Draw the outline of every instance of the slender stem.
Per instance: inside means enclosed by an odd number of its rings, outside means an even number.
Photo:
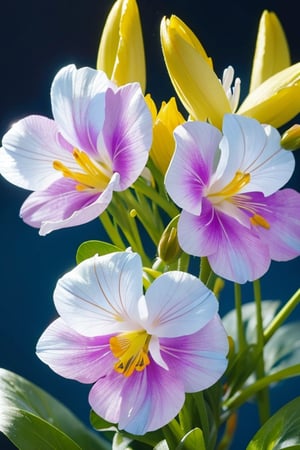
[[[267,343],[284,321],[288,318],[291,313],[300,302],[300,289],[298,289],[295,293],[281,309],[266,329],[264,333],[264,343]]]
[[[211,274],[211,268],[207,257],[201,257],[200,264],[200,272],[199,277],[201,281],[205,284],[207,284],[208,281]]]
[[[178,213],[179,212],[177,208],[173,203],[168,200],[167,195],[163,196],[159,193],[152,187],[148,185],[140,179],[139,179],[134,183],[133,188],[138,192],[140,192],[150,199],[164,210],[169,216],[171,218],[175,217]]]
[[[118,231],[117,226],[114,225],[111,220],[107,211],[104,211],[99,217],[102,224],[111,240],[112,240],[113,244],[122,249],[125,249],[126,247]]]
[[[264,356],[264,333],[262,312],[261,295],[260,281],[256,279],[253,283],[255,306],[256,304],[256,339],[259,350],[259,358],[257,363],[257,367],[256,374],[258,380],[265,377]],[[257,393],[257,398],[259,414],[261,425],[270,417],[270,407],[269,390],[268,386],[263,389]]]
[[[235,395],[224,402],[223,406],[227,409],[235,409],[239,407],[247,401],[254,395],[258,392],[267,387],[271,384],[291,377],[300,376],[300,364],[298,364],[293,366],[283,369],[275,373],[273,373],[258,380],[250,385],[245,387]]]
[[[242,302],[241,287],[238,283],[234,283],[234,290],[235,306],[237,325],[238,352],[239,351],[240,352],[244,351],[247,345],[243,321],[242,310]]]
[[[200,419],[201,427],[203,434],[204,441],[207,445],[209,438],[209,434],[210,428],[207,411],[207,407],[204,399],[203,392],[204,391],[201,391],[196,393],[192,394],[193,398],[194,398],[197,409],[198,414]]]

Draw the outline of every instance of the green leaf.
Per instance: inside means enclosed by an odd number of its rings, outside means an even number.
[[[201,450],[205,450],[206,448],[205,444],[202,430],[199,428],[194,428],[185,435],[181,440],[179,444],[176,449],[177,450],[195,450],[193,449]]]
[[[115,252],[122,251],[120,248],[112,244],[106,242],[94,240],[90,240],[90,241],[83,242],[79,247],[76,254],[76,260],[77,264],[95,255],[96,254],[103,255]]]
[[[0,429],[13,443],[18,448],[25,450],[39,449],[48,450],[81,450],[81,447],[76,444],[72,439],[58,429],[46,422],[42,419],[26,411],[10,407],[0,412]]]
[[[4,369],[0,369],[0,430],[11,440],[23,450],[37,448],[50,449],[75,449],[82,448],[85,450],[107,450],[111,448],[105,440],[101,438],[85,427],[83,423],[70,411],[63,405],[43,390],[21,377],[11,372]],[[37,443],[42,438],[44,439],[43,445],[33,445],[32,439],[37,439]],[[50,439],[46,448],[45,436]],[[57,443],[61,439],[62,444],[59,447]],[[55,446],[51,445],[54,441]]]
[[[263,449],[266,450],[295,449],[300,449],[300,397],[297,397],[283,407],[266,422],[250,442],[246,450],[259,450]]]

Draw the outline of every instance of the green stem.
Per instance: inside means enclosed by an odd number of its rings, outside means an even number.
[[[291,377],[300,376],[300,364],[299,364],[283,369],[282,370],[264,377],[258,380],[250,385],[245,387],[238,393],[232,397],[225,401],[223,406],[227,409],[237,409],[254,395],[258,392],[269,386],[271,384]]]
[[[169,216],[171,218],[175,217],[179,212],[177,208],[173,203],[168,200],[167,195],[163,196],[159,193],[152,187],[146,184],[143,180],[139,179],[134,183],[133,188],[138,192],[140,192],[150,199],[156,204],[164,210]]]
[[[205,284],[207,284],[208,281],[212,271],[207,257],[201,257],[200,264],[200,272],[199,277],[201,281]]]
[[[284,321],[285,321],[300,302],[300,289],[298,289],[295,293],[281,309],[266,329],[264,333],[264,343],[267,343]]]
[[[168,445],[169,449],[170,450],[176,450],[177,447],[180,441],[184,434],[180,426],[176,420],[177,419],[173,419],[173,420],[163,427],[162,430]]]
[[[113,244],[122,249],[125,249],[126,247],[118,231],[117,226],[114,225],[111,220],[107,211],[104,211],[99,217],[102,224],[107,234],[113,243]]]
[[[234,290],[235,306],[237,325],[238,352],[243,352],[245,349],[247,345],[243,321],[242,310],[242,302],[241,287],[238,283],[234,283]]]
[[[257,344],[259,351],[259,358],[257,362],[257,366],[256,373],[257,379],[259,380],[265,377],[264,356],[264,333],[262,311],[260,280],[255,280],[253,283],[255,306],[256,304],[256,338]],[[270,417],[270,407],[269,390],[268,386],[261,390],[257,394],[257,399],[259,414],[261,425]]]
[[[195,402],[200,421],[203,434],[204,441],[207,446],[209,439],[210,427],[208,418],[207,409],[203,394],[203,391],[202,391],[192,394],[193,397]]]

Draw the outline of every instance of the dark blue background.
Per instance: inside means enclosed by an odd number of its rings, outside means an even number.
[[[18,216],[19,209],[28,193],[9,184],[0,177],[0,209],[1,213],[0,256],[1,297],[0,306],[0,366],[18,373],[44,388],[68,405],[74,412],[87,422],[89,411],[87,400],[88,387],[57,376],[34,355],[36,342],[43,330],[57,316],[52,301],[52,293],[58,277],[74,266],[76,249],[81,242],[90,239],[105,239],[105,235],[98,220],[83,226],[55,232],[46,237],[40,237],[37,231],[22,223]],[[1,137],[13,122],[29,114],[34,113],[51,116],[49,91],[52,80],[59,68],[72,62],[78,66],[95,65],[99,37],[107,14],[113,2],[105,0],[23,0],[4,2],[1,9],[0,46],[1,83],[0,132]],[[139,0],[144,33],[147,61],[148,88],[157,104],[174,94],[166,73],[160,51],[159,34],[159,24],[162,16],[174,13],[186,22],[200,38],[209,55],[213,56],[216,72],[221,76],[223,69],[230,64],[234,66],[236,73],[242,80],[243,93],[247,92],[258,21],[264,8],[274,10],[282,21],[290,44],[293,62],[300,60],[298,15],[282,1],[222,2],[218,5],[214,2],[167,0]],[[263,298],[287,300],[299,286],[299,259],[285,264],[272,264],[271,270],[262,280]],[[239,424],[240,430],[233,448],[239,450],[245,447],[255,430],[257,415],[254,406],[250,405],[242,411]],[[300,392],[299,381],[293,380],[276,387],[274,409]],[[233,307],[232,286],[228,282],[220,303],[222,314]],[[299,163],[291,182],[292,186],[299,187]],[[250,286],[246,285],[243,289],[245,301],[252,300]],[[10,448],[0,436],[0,449]],[[300,318],[299,310],[294,316]]]

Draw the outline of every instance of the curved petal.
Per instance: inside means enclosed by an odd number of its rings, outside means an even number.
[[[24,222],[34,227],[40,228],[40,235],[45,235],[55,230],[83,224],[88,222],[99,216],[106,208],[111,201],[113,189],[118,185],[118,174],[114,174],[107,187],[102,193],[96,192],[94,190],[80,191],[76,189],[76,181],[64,178],[55,182],[43,191],[37,191],[31,194],[24,202],[21,209],[20,214]]]
[[[31,115],[15,123],[9,131],[4,135],[2,143],[3,147],[0,153],[0,167],[1,175],[14,184],[25,189],[34,190],[44,189],[56,180],[61,178],[61,173],[52,168],[54,159],[62,159],[68,163],[73,160],[66,143],[62,140],[57,127],[54,121],[45,117]]]
[[[185,397],[183,383],[177,377],[175,372],[168,371],[157,365],[151,359],[150,363],[144,371],[140,372],[135,372],[127,381],[122,391],[122,402],[120,412],[119,428],[138,435],[144,434],[149,431],[153,431],[160,428],[165,425],[177,415],[183,405]]]
[[[258,226],[255,227],[258,234],[263,242],[266,242],[269,248],[271,259],[278,261],[286,261],[299,256],[300,252],[300,194],[292,189],[285,189],[276,193],[271,196],[264,198],[257,193],[251,195],[251,201],[256,205],[256,212],[262,216],[269,224],[269,228]]]
[[[147,290],[145,296],[149,316],[145,317],[144,326],[148,333],[160,337],[174,337],[191,334],[197,331],[205,325],[215,314],[218,308],[218,303],[213,293],[196,277],[187,273],[176,271],[173,271],[163,274],[154,281]]]
[[[177,94],[187,111],[189,112],[193,119],[205,121],[207,118],[214,125],[221,129],[223,114],[231,112],[231,108],[228,99],[222,86],[217,76],[214,72],[202,46],[190,29],[176,16],[171,16],[170,20],[165,18],[161,21],[161,41],[164,58],[169,75]]]
[[[222,135],[218,129],[206,123],[194,121],[186,123],[177,127],[174,133],[176,144],[176,149],[166,174],[165,181],[166,188],[169,194],[178,206],[191,213],[195,214],[199,214],[201,210],[201,199],[204,190],[209,183],[212,174],[214,161]]]
[[[190,335],[174,338],[164,338],[160,339],[162,356],[166,362],[170,371],[174,371],[176,375],[184,384],[184,388],[185,392],[195,392],[203,390],[214,384],[223,374],[227,366],[228,341],[226,332],[218,315],[215,315],[202,329],[197,332]]]
[[[57,310],[65,322],[77,332],[86,336],[103,336],[108,334],[141,328],[135,320],[137,313],[137,303],[142,294],[142,267],[139,255],[131,252],[120,252],[102,256],[98,256],[85,260],[71,271],[64,275],[58,282],[54,294],[54,300]]]
[[[271,76],[291,65],[289,50],[287,40],[281,24],[275,13],[264,10],[260,20],[252,69],[250,88],[250,92],[256,88]]]
[[[296,116],[300,111],[300,62],[285,69],[270,77],[248,95],[236,113],[249,117],[255,118],[262,123],[266,123],[278,128]]]
[[[114,88],[113,83],[109,81],[105,73],[86,67],[77,70],[74,65],[70,65],[61,69],[54,78],[51,89],[51,100],[53,116],[61,132],[65,138],[72,146],[85,151],[92,156],[98,155],[97,146],[97,139],[103,125],[105,110],[105,92],[109,87]]]
[[[60,317],[52,323],[44,332],[41,336],[37,344],[36,352],[38,357],[45,363],[50,366],[52,370],[63,377],[75,380],[84,383],[93,383],[106,374],[109,367],[113,367],[114,358],[110,350],[109,342],[110,336],[85,337],[77,333],[66,325]]]
[[[118,85],[123,85],[129,82],[139,81],[144,93],[145,89],[145,81],[146,75],[144,49],[141,25],[137,4],[135,0],[129,0],[125,1],[118,1],[114,3],[107,18],[103,31],[98,52],[97,63],[97,69],[104,70],[111,79]]]
[[[89,403],[94,411],[100,416],[110,423],[116,424],[119,422],[122,399],[122,392],[124,385],[127,381],[127,378],[112,369],[106,376],[99,379],[90,390],[89,397]]]
[[[220,179],[218,183],[214,184],[214,190],[218,190],[229,183],[236,173],[238,163],[238,171],[244,173],[250,174],[250,180],[243,188],[239,190],[239,193],[261,191],[266,195],[270,195],[284,185],[290,178],[294,169],[295,163],[293,154],[282,149],[280,145],[280,135],[276,129],[270,126],[263,127],[256,120],[236,115],[226,115],[224,118],[223,129],[224,137],[221,142],[220,147],[222,151],[226,153],[226,167],[222,169]],[[218,167],[216,174],[220,171]]]
[[[199,256],[207,256],[212,269],[215,273],[224,278],[239,283],[243,283],[254,280],[261,277],[268,269],[270,264],[270,257],[267,244],[263,243],[256,233],[252,230],[244,226],[233,218],[221,212],[215,211],[208,202],[204,202],[205,208],[204,213],[199,216],[192,215],[184,211],[181,215],[178,225],[178,237],[180,245],[188,254]]]
[[[103,150],[102,141],[112,163],[112,171],[120,173],[120,184],[118,190],[123,190],[129,187],[138,177],[141,173],[147,161],[152,140],[152,118],[139,85],[136,83],[132,83],[120,88],[115,91],[108,89],[106,95],[105,119],[102,134],[98,144],[100,155]]]

